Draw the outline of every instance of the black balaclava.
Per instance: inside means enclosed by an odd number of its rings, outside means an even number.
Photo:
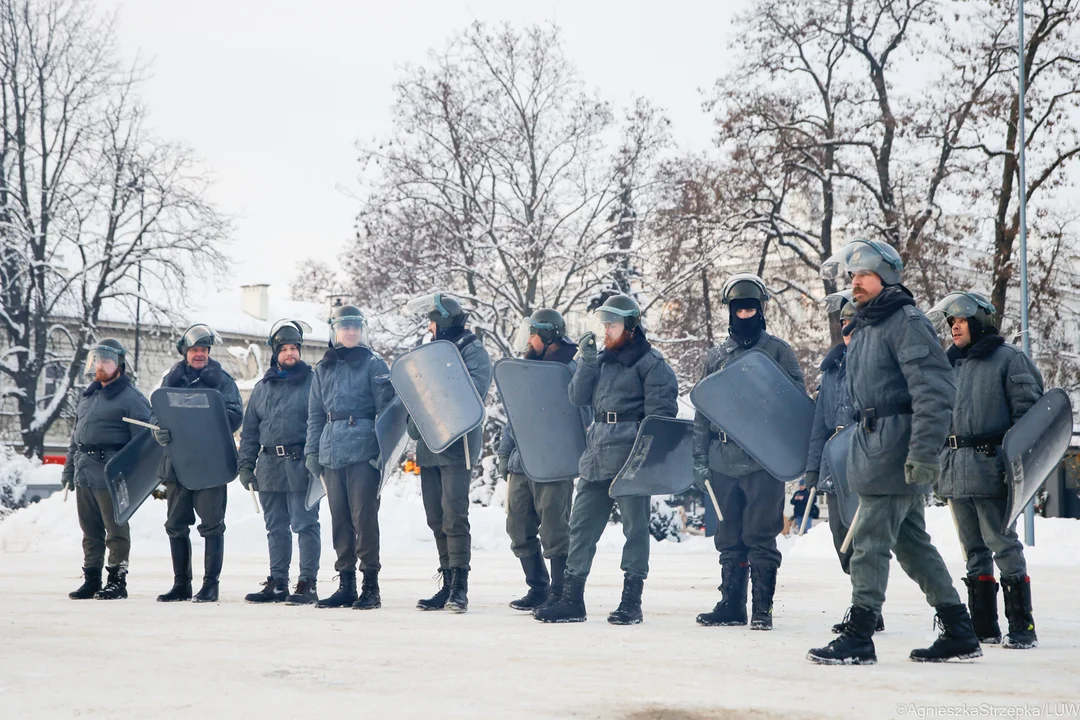
[[[731,300],[729,304],[729,332],[733,338],[745,346],[750,346],[757,342],[761,334],[766,328],[766,323],[760,301],[754,298],[741,298]],[[741,309],[750,309],[755,308],[758,312],[751,318],[742,319],[737,316],[737,311]]]

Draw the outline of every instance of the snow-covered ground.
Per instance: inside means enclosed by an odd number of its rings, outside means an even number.
[[[150,500],[134,519],[129,600],[70,602],[65,594],[79,584],[79,534],[74,504],[57,496],[0,521],[0,717],[268,717],[612,718],[686,720],[721,718],[869,718],[969,716],[1080,716],[1080,628],[1075,599],[1080,591],[1080,520],[1038,520],[1038,546],[1029,552],[1040,648],[1025,652],[986,647],[984,659],[966,664],[923,666],[905,660],[910,649],[932,641],[932,616],[915,585],[894,565],[885,614],[887,631],[875,637],[880,663],[870,668],[815,667],[803,658],[807,649],[832,639],[827,627],[843,615],[851,590],[833,555],[827,526],[819,525],[802,539],[782,540],[785,557],[778,585],[773,633],[696,626],[694,616],[717,601],[718,564],[708,539],[656,543],[644,598],[645,624],[635,627],[610,627],[603,619],[619,600],[619,527],[605,533],[586,595],[590,620],[580,625],[544,626],[505,605],[524,591],[520,568],[509,552],[500,508],[473,508],[474,552],[469,612],[462,616],[416,611],[415,600],[433,593],[434,550],[414,487],[405,482],[384,497],[381,518],[383,537],[382,610],[369,612],[247,605],[242,600],[266,575],[265,535],[247,494],[235,483],[230,495],[221,603],[159,605],[152,599],[171,585],[163,502]],[[929,527],[959,583],[962,564],[948,512],[928,510]],[[321,592],[333,590],[332,552],[326,515]]]

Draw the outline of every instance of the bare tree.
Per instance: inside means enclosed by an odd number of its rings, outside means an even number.
[[[504,27],[494,30],[477,23],[453,39],[445,52],[432,56],[427,67],[413,69],[396,85],[395,134],[361,151],[366,184],[356,243],[346,251],[345,261],[358,298],[367,305],[384,309],[402,295],[441,289],[455,292],[470,308],[476,329],[499,350],[509,352],[510,333],[520,319],[541,305],[566,310],[586,303],[628,268],[634,196],[645,175],[639,168],[664,141],[665,121],[644,102],[630,113],[618,150],[608,150],[617,125],[607,104],[584,90],[574,66],[564,57],[557,27],[532,27],[520,32]]]
[[[138,300],[167,315],[180,303],[189,271],[219,267],[225,262],[220,252],[229,225],[205,199],[207,179],[198,173],[186,148],[156,140],[144,127],[144,112],[136,96],[140,69],[125,71],[117,65],[112,18],[98,19],[86,0],[0,0],[0,60],[3,136],[0,160],[0,323],[8,342],[0,352],[0,371],[7,379],[0,400],[15,399],[26,454],[41,454],[46,432],[65,407],[68,389],[74,387],[104,308],[122,309]],[[44,403],[39,394],[47,372],[59,379],[59,389]]]
[[[289,286],[290,296],[293,300],[325,303],[328,298],[345,294],[345,285],[341,280],[337,271],[326,262],[306,257],[300,264]]]

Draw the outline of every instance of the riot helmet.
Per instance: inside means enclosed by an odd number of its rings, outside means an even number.
[[[199,323],[191,326],[183,333],[177,341],[176,347],[180,355],[186,356],[188,350],[193,347],[204,347],[208,349],[215,345],[220,345],[222,341],[219,335],[206,324]]]
[[[883,285],[900,285],[903,262],[896,250],[890,245],[882,241],[865,239],[856,239],[835,253],[822,264],[820,272],[823,278],[833,280],[847,274],[875,273],[881,278]]]
[[[352,305],[339,305],[334,307],[328,321],[331,331],[331,346],[337,349],[360,347],[368,347],[367,326],[366,320],[360,309]]]

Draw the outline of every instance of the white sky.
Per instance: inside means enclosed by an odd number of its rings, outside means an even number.
[[[405,64],[423,64],[429,48],[442,48],[451,35],[474,20],[517,25],[553,21],[562,26],[567,55],[577,65],[585,82],[619,107],[635,94],[653,99],[673,119],[675,139],[683,149],[704,149],[712,134],[710,118],[701,110],[702,94],[729,65],[729,30],[733,12],[744,0],[711,3],[687,0],[564,1],[524,2],[509,0],[413,0],[394,2],[331,0],[184,0],[99,0],[102,8],[120,7],[119,45],[128,58],[138,52],[153,61],[153,76],[142,89],[155,131],[166,138],[187,142],[216,176],[212,198],[224,212],[237,216],[231,283],[268,282],[279,288],[288,283],[298,260],[309,255],[332,261],[351,234],[357,203],[345,193],[356,186],[356,141],[377,137],[388,131],[393,84]]]

